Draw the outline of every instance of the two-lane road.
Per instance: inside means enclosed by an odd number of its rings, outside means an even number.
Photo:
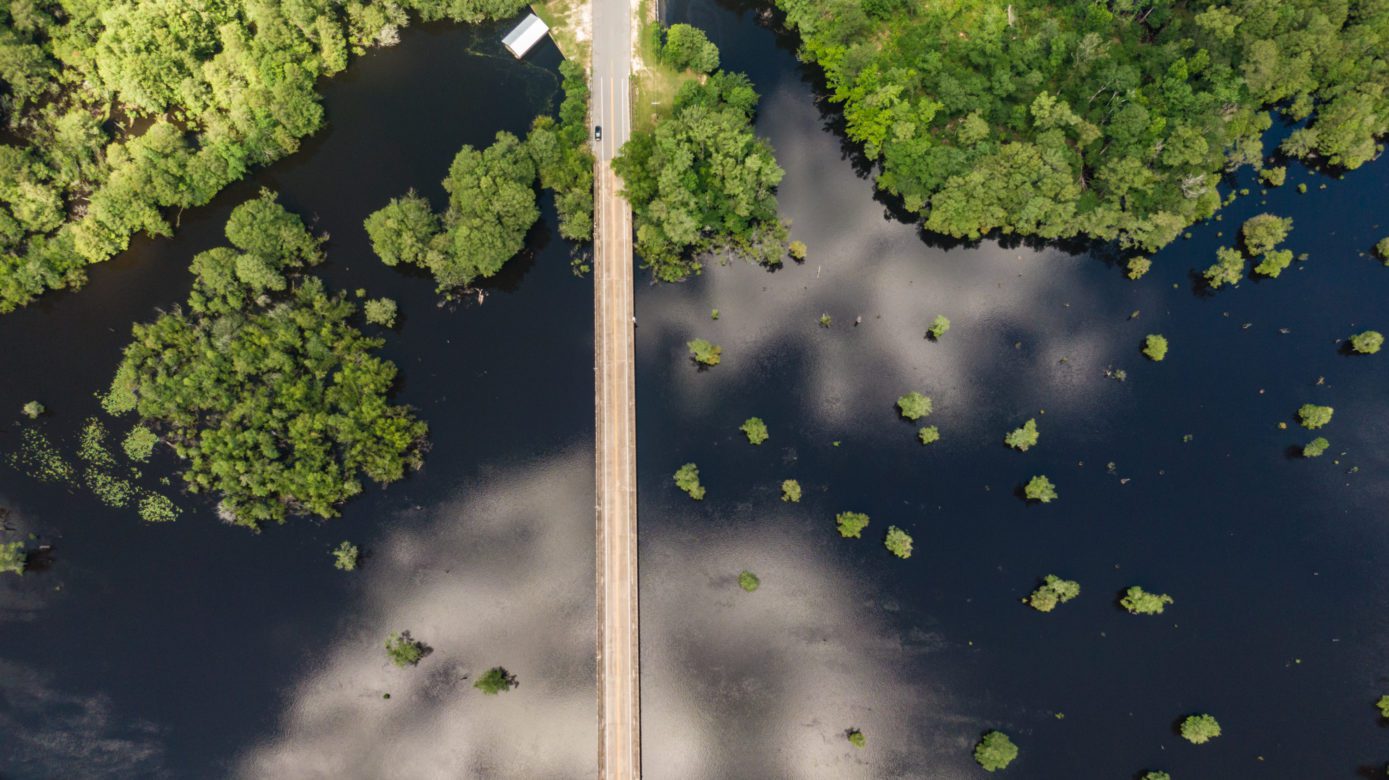
[[[632,8],[628,0],[593,0],[592,122],[602,128],[602,139],[595,142],[595,343],[596,497],[599,725],[599,772],[604,780],[628,780],[640,777],[640,736],[635,443],[633,263],[631,212],[610,163],[630,133],[631,30]]]

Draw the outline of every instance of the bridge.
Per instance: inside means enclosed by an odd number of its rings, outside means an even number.
[[[640,777],[640,699],[635,445],[634,336],[632,215],[610,162],[630,134],[630,85],[633,39],[631,0],[592,0],[592,115],[594,124],[602,127],[602,138],[595,142],[595,227],[594,256],[597,594],[598,646],[599,777],[605,780],[628,780]]]

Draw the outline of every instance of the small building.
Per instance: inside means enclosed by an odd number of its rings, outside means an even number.
[[[544,21],[534,14],[529,14],[521,23],[503,38],[503,44],[516,58],[520,59],[538,42],[547,34],[549,28]]]

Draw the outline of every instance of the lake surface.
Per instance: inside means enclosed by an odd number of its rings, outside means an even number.
[[[1009,778],[1131,778],[1150,768],[1189,778],[1351,778],[1381,775],[1389,747],[1374,701],[1389,690],[1386,559],[1389,548],[1389,359],[1342,355],[1338,341],[1360,330],[1389,326],[1389,270],[1366,253],[1389,229],[1389,163],[1379,161],[1336,181],[1291,165],[1287,184],[1262,198],[1248,169],[1234,183],[1254,191],[1155,257],[1153,271],[1136,283],[1104,257],[992,241],[959,247],[894,220],[856,168],[811,70],[751,5],[671,0],[666,20],[701,26],[721,49],[724,68],[747,72],[762,95],[758,124],[786,171],[779,204],[810,256],[773,273],[735,262],[684,284],[637,291],[638,415],[642,582],[644,765],[647,778],[735,777],[780,778],[983,777],[970,752],[984,730],[1004,729],[1022,750]],[[1203,294],[1193,280],[1249,216],[1265,211],[1296,218],[1287,247],[1310,257],[1274,279]],[[924,448],[893,405],[909,389],[932,396],[942,441]],[[1019,603],[1048,572],[1081,582],[1082,596],[1046,615]],[[1163,616],[1129,616],[1115,602],[1134,583],[1176,598]],[[1202,747],[1181,740],[1174,724],[1195,711],[1216,715],[1225,735]],[[675,489],[670,476],[683,462],[697,462],[708,497],[697,504]],[[1334,422],[1316,434],[1299,428],[1293,413],[1305,401],[1335,406]],[[1061,497],[1050,505],[1026,505],[1017,491],[1034,474],[1048,474]],[[722,364],[699,372],[683,345],[698,336],[724,346]],[[1037,418],[1041,443],[1025,454],[1005,448],[1001,437],[1030,418]],[[833,515],[850,509],[873,517],[861,540],[839,539]],[[913,557],[898,561],[880,543],[890,523],[915,536]],[[1172,349],[1161,364],[1139,354],[1146,333],[1165,333]],[[737,427],[751,415],[765,419],[772,438],[753,448]],[[1321,433],[1333,444],[1322,459],[1304,460],[1288,452]],[[806,492],[799,505],[779,501],[779,483],[796,477]],[[954,324],[939,344],[923,337],[938,312]],[[735,583],[743,568],[761,576],[761,589],[747,595]],[[855,726],[868,736],[858,751],[844,737]],[[1106,368],[1125,369],[1126,382],[1105,378]]]
[[[330,240],[322,273],[331,288],[396,298],[403,316],[382,352],[402,368],[398,401],[414,405],[429,423],[432,445],[424,470],[387,490],[371,488],[330,522],[301,519],[257,534],[219,523],[207,500],[180,495],[183,515],[175,524],[145,526],[132,511],[107,509],[87,492],[38,483],[0,466],[0,505],[11,508],[10,525],[52,547],[51,566],[0,580],[0,777],[290,777],[587,776],[595,772],[592,348],[591,282],[573,277],[548,196],[527,250],[489,289],[485,302],[440,309],[428,277],[386,268],[373,256],[361,224],[367,214],[413,186],[443,206],[442,178],[461,144],[486,145],[498,129],[523,134],[535,115],[557,107],[559,53],[548,43],[519,64],[499,45],[506,24],[469,28],[431,25],[404,30],[399,46],[370,53],[322,87],[329,126],[290,158],[227,190],[208,207],[184,213],[173,240],[138,240],[124,256],[92,268],[87,287],[0,319],[0,347],[7,379],[0,384],[0,451],[13,451],[25,426],[18,407],[37,398],[51,410],[36,427],[70,452],[86,417],[101,413],[93,394],[107,386],[132,324],[186,299],[192,255],[220,243],[229,210],[267,186]],[[407,629],[434,649],[416,669],[395,670],[381,647],[387,633]],[[498,664],[518,675],[520,686],[504,696],[483,698],[471,685],[472,676]],[[329,550],[348,538],[367,555],[361,571],[335,571]],[[150,488],[177,466],[169,455],[145,470]],[[123,435],[131,421],[106,419],[114,438]]]
[[[648,778],[980,778],[970,752],[983,730],[1004,729],[1022,749],[1009,778],[1129,778],[1153,768],[1184,778],[1353,778],[1379,774],[1389,750],[1373,701],[1389,690],[1389,584],[1380,574],[1389,546],[1389,358],[1342,355],[1339,340],[1366,328],[1389,329],[1389,270],[1365,254],[1388,230],[1389,169],[1382,160],[1337,181],[1292,165],[1288,183],[1262,200],[1248,170],[1234,184],[1254,191],[1156,257],[1152,273],[1133,283],[1106,257],[997,241],[958,246],[898,221],[858,172],[811,70],[751,6],[680,0],[665,13],[709,30],[728,68],[748,72],[763,96],[758,123],[787,172],[780,205],[810,257],[773,273],[735,262],[684,284],[637,289],[644,770]],[[382,352],[403,370],[398,400],[418,406],[434,442],[423,471],[385,490],[371,488],[328,523],[301,519],[257,535],[218,523],[207,502],[182,495],[183,518],[162,527],[0,466],[0,502],[14,527],[53,547],[48,562],[22,577],[0,577],[0,777],[592,777],[595,773],[591,281],[573,277],[548,198],[527,250],[477,303],[441,308],[427,277],[382,267],[359,226],[368,213],[413,186],[443,205],[442,176],[461,143],[486,144],[499,128],[518,133],[559,98],[553,47],[517,63],[498,45],[505,26],[409,28],[398,47],[369,54],[322,88],[330,125],[295,155],[183,216],[174,240],[145,241],[92,271],[88,287],[1,318],[0,451],[11,452],[26,426],[17,409],[36,398],[51,410],[36,427],[71,452],[136,323],[185,300],[191,256],[217,244],[229,210],[267,185],[332,239],[321,271],[332,288],[396,298],[404,316]],[[1250,215],[1266,210],[1296,218],[1289,248],[1310,256],[1277,278],[1205,295],[1192,278]],[[1289,455],[1312,437],[1292,416],[1304,401],[1334,405],[1330,452],[1316,461]],[[924,448],[893,405],[909,389],[932,396],[942,441]],[[1049,572],[1080,581],[1083,595],[1045,616],[1018,602]],[[380,645],[389,632],[408,629],[434,649],[416,670],[391,668]],[[1132,617],[1115,606],[1119,591],[1135,583],[1176,598],[1164,616]],[[1199,748],[1180,740],[1173,725],[1191,712],[1214,713],[1225,735]],[[518,690],[486,700],[470,687],[472,675],[499,663],[520,677]],[[695,504],[669,478],[683,462],[698,462],[709,497]],[[683,345],[698,336],[724,345],[720,366],[698,372]],[[328,551],[349,538],[368,554],[361,572],[334,571]],[[1016,492],[1035,473],[1050,476],[1061,499],[1027,506]],[[1027,454],[1005,448],[1002,435],[1036,417],[1042,440]],[[862,540],[839,539],[832,517],[845,509],[872,515]],[[916,537],[911,560],[895,560],[880,544],[888,524]],[[1160,365],[1138,354],[1145,333],[1165,333],[1172,349]],[[750,415],[766,419],[772,439],[754,449],[737,428]],[[923,337],[936,313],[954,324],[938,344]],[[778,500],[786,477],[805,487],[799,505]],[[149,486],[177,467],[169,456],[145,469]],[[741,569],[762,577],[757,593],[737,589]],[[843,736],[853,726],[869,738],[858,751]]]

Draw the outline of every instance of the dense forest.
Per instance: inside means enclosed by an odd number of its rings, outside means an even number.
[[[548,116],[537,117],[524,141],[507,132],[499,132],[491,145],[480,151],[467,144],[455,156],[443,185],[449,196],[449,204],[442,216],[435,214],[428,200],[413,191],[391,201],[366,219],[365,227],[376,253],[386,265],[411,264],[430,270],[441,292],[466,287],[478,279],[492,277],[523,248],[526,233],[539,217],[535,189],[536,181],[555,192],[561,235],[573,241],[591,241],[593,228],[593,157],[587,141],[588,88],[582,68],[567,61],[561,64],[565,97],[561,105],[559,122]]]
[[[134,413],[186,462],[183,475],[190,491],[219,494],[219,513],[225,520],[254,528],[265,522],[283,522],[288,514],[337,515],[336,505],[361,491],[362,475],[381,483],[395,481],[420,463],[427,428],[409,408],[390,404],[387,397],[395,381],[397,366],[372,354],[383,342],[364,335],[351,321],[357,308],[341,294],[329,295],[320,279],[303,272],[322,260],[321,241],[267,192],[233,210],[224,231],[231,245],[202,252],[192,260],[194,282],[186,307],[163,314],[150,324],[137,324],[103,405],[113,414]]]
[[[169,235],[178,209],[200,205],[255,166],[268,164],[296,151],[301,139],[320,129],[324,120],[314,82],[344,69],[351,54],[361,54],[367,47],[393,44],[413,11],[421,18],[472,22],[510,16],[526,6],[524,0],[149,0],[24,0],[0,6],[0,114],[7,128],[0,149],[0,313],[27,304],[45,290],[79,286],[85,279],[85,265],[105,260],[126,248],[131,234]]]
[[[1389,63],[1382,54],[1389,37],[1389,5],[1381,0],[1233,0],[1226,2],[1167,0],[1037,0],[916,3],[905,0],[776,0],[802,38],[802,56],[822,66],[833,101],[843,104],[846,133],[878,168],[877,184],[923,218],[927,229],[969,239],[995,231],[1054,239],[1085,235],[1151,251],[1169,243],[1194,221],[1211,216],[1222,205],[1216,186],[1225,172],[1246,164],[1262,168],[1267,153],[1260,138],[1271,123],[1268,106],[1298,125],[1276,152],[1333,169],[1354,169],[1380,154],[1376,139],[1389,130]]]

